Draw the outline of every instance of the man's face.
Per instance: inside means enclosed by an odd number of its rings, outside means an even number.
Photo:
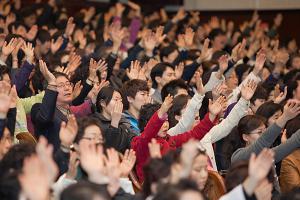
[[[213,48],[214,50],[218,51],[223,50],[226,44],[226,36],[224,35],[220,35],[216,36],[212,42]]]
[[[163,72],[162,77],[159,77],[157,83],[158,81],[158,85],[162,88],[163,86],[171,81],[176,79],[175,75],[175,71],[170,67],[167,67],[165,71]]]
[[[58,92],[57,103],[61,104],[62,103],[66,104],[64,103],[70,104],[72,101],[72,92],[73,90],[71,82],[65,77],[64,76],[60,76],[56,78],[57,90]]]
[[[45,41],[47,42],[41,43],[39,40],[40,48],[40,53],[43,55],[47,54],[49,51],[51,47],[51,42],[49,41]]]
[[[147,91],[138,91],[135,96],[135,98],[129,97],[128,96],[128,100],[130,104],[130,106],[131,106],[136,110],[140,111],[141,107],[147,103],[149,99],[149,92]]]
[[[27,26],[27,27],[31,27],[36,24],[36,17],[33,13],[32,15],[25,17],[24,22]]]
[[[300,57],[295,57],[292,62],[292,68],[295,69],[300,69]]]

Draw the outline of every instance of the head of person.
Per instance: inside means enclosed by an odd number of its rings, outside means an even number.
[[[158,111],[161,105],[159,104],[153,104],[150,103],[143,105],[140,111],[140,116],[138,125],[141,132],[143,132],[148,122],[154,114],[154,113]],[[166,120],[160,129],[157,135],[162,138],[166,137],[168,129],[169,129],[169,122]]]
[[[189,101],[190,101],[190,97],[187,95],[181,94],[183,95],[179,95],[174,98],[172,107],[170,109],[168,112],[168,120],[170,128],[174,127],[179,121],[181,118],[186,109],[186,107]],[[197,123],[199,119],[199,112],[197,116],[195,116],[195,123]]]
[[[36,43],[36,45],[40,48],[38,48],[40,52],[38,52],[42,55],[46,55],[49,51],[51,46],[51,38],[50,34],[47,30],[41,29],[40,29],[37,34]]]
[[[212,48],[215,50],[223,50],[226,44],[226,36],[223,30],[219,28],[215,28],[217,29],[213,29],[209,34],[209,38],[212,45]]]
[[[100,145],[104,145],[105,140],[103,135],[102,133],[101,126],[98,120],[92,117],[83,117],[78,120],[78,132],[74,141],[75,143],[79,145],[82,143],[93,144]]]
[[[251,145],[253,143],[265,132],[266,128],[265,124],[265,120],[263,117],[256,115],[248,115],[242,118],[241,118],[238,124],[237,129],[241,138],[243,143],[247,146],[247,145]]]
[[[268,93],[266,89],[260,85],[258,85],[256,89],[254,94],[250,100],[250,107],[252,111],[253,112],[255,113],[260,106],[264,103],[265,103],[268,98]]]
[[[114,109],[116,103],[118,102],[122,102],[122,98],[120,92],[112,87],[108,87],[110,86],[106,87],[103,87],[99,92],[97,96],[96,105],[98,112],[100,113],[106,118],[110,120],[111,118],[111,113]]]
[[[123,97],[124,107],[125,110],[132,109],[137,110],[135,111],[140,111],[141,107],[146,104],[149,98],[149,88],[147,82],[142,80],[137,79],[133,79],[125,83],[121,89],[122,97]]]
[[[163,87],[165,85],[171,81],[175,79],[175,74],[174,67],[172,64],[168,63],[159,63],[153,67],[151,71],[150,75],[152,82],[152,87],[155,89],[159,89],[160,91]]]
[[[163,62],[173,63],[179,54],[177,46],[173,44],[168,45],[170,46],[163,47],[160,51],[160,57]]]
[[[251,67],[250,65],[246,64],[240,64],[235,67],[235,72],[238,78],[238,84],[242,83],[242,82],[247,76]]]
[[[233,69],[228,76],[226,78],[225,83],[226,81],[226,86],[230,89],[232,90],[236,88],[237,87],[239,82],[238,77],[235,71]]]
[[[190,175],[190,179],[196,182],[197,186],[200,191],[204,191],[208,180],[208,158],[206,153],[204,152],[206,151],[199,150],[198,153],[193,162],[192,169]]]
[[[162,186],[156,195],[155,194],[154,200],[170,200],[168,199],[177,200],[187,200],[191,199],[196,200],[204,200],[204,198],[201,192],[197,187],[197,184],[194,182],[190,180],[185,179],[181,179],[176,185],[172,184],[168,184],[162,185]]]
[[[293,99],[300,100],[300,75],[297,75],[294,79],[288,82],[287,87],[287,98],[285,99]]]
[[[62,191],[62,192],[60,196],[60,200],[110,200],[111,198],[105,186],[102,186],[91,182],[85,181],[81,181],[79,182],[71,185]]]
[[[246,161],[240,161],[233,163],[227,172],[225,179],[225,186],[227,190],[227,192],[229,192],[239,185],[243,183],[246,179],[248,176],[248,162]],[[267,176],[264,180],[266,180],[270,183],[273,183],[274,175],[273,171],[271,170],[270,170]]]
[[[0,139],[0,161],[3,157],[9,150],[12,147],[13,143],[13,138],[8,128],[6,126],[5,129],[4,129],[2,137]]]
[[[293,119],[289,121],[288,121],[285,128],[286,128],[286,136],[288,140],[294,133],[296,133],[300,128],[300,120],[298,117]]]
[[[170,83],[165,84],[161,91],[162,101],[169,95],[175,97],[179,95],[188,95],[188,87],[184,81],[185,80],[180,79],[176,79],[169,82]]]
[[[300,54],[296,54],[292,56],[291,56],[290,60],[290,64],[292,69],[300,69]]]
[[[298,187],[297,187],[293,189],[289,192],[281,195],[280,200],[299,200],[300,198],[300,188]]]
[[[268,126],[269,126],[275,123],[278,118],[282,115],[282,106],[279,104],[275,103],[272,101],[268,101],[263,104],[257,109],[256,114],[257,115],[261,116],[265,118]]]
[[[3,81],[8,83],[11,84],[11,80],[9,75],[10,73],[9,69],[8,67],[4,65],[0,65],[0,81]]]
[[[36,24],[37,19],[36,16],[34,9],[31,7],[27,7],[23,9],[21,13],[21,15],[23,19],[24,23],[27,27],[31,27]]]
[[[63,73],[59,72],[54,72],[53,74],[56,78],[57,90],[58,94],[57,99],[57,104],[60,105],[66,105],[71,103],[73,99],[73,85],[70,81],[67,75]]]
[[[8,27],[9,32],[15,34],[23,36],[24,35],[27,33],[26,26],[25,28],[24,24],[18,21],[11,23]]]

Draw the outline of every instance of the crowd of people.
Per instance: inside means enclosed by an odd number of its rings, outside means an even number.
[[[222,199],[247,200],[300,199],[300,52],[295,38],[283,38],[278,34],[284,17],[278,13],[271,24],[264,22],[256,11],[249,20],[239,24],[213,16],[207,22],[203,22],[198,11],[186,11],[181,7],[177,13],[168,13],[163,9],[147,12],[139,5],[133,2],[111,4],[104,11],[91,6],[84,8],[70,16],[61,1],[51,0],[45,2],[40,0],[27,6],[20,0],[1,0],[0,6],[0,200],[50,200],[121,200],[125,199],[170,200],[213,200]]]

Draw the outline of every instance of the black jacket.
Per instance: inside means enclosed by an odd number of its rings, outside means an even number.
[[[105,140],[105,147],[109,148],[112,147],[116,149],[118,151],[124,153],[126,149],[130,149],[130,146],[132,138],[136,136],[134,133],[131,133],[127,126],[120,121],[118,129],[112,126],[111,125],[111,121],[105,118],[102,114],[98,113],[96,113],[92,116],[98,119],[101,125],[101,129],[102,129]]]

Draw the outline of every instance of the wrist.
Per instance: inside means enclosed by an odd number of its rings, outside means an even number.
[[[7,112],[5,112],[1,111],[0,114],[0,119],[6,119],[7,115]]]
[[[112,119],[111,124],[112,127],[117,128],[118,128],[119,122],[119,120],[116,120]]]
[[[285,125],[288,120],[285,116],[285,114],[282,115],[282,116],[277,119],[276,123],[279,127],[284,128]]]
[[[214,120],[215,120],[217,116],[211,113],[209,113],[209,118],[212,123]]]
[[[86,83],[89,85],[94,85],[94,78],[87,77],[89,78],[86,80]]]

